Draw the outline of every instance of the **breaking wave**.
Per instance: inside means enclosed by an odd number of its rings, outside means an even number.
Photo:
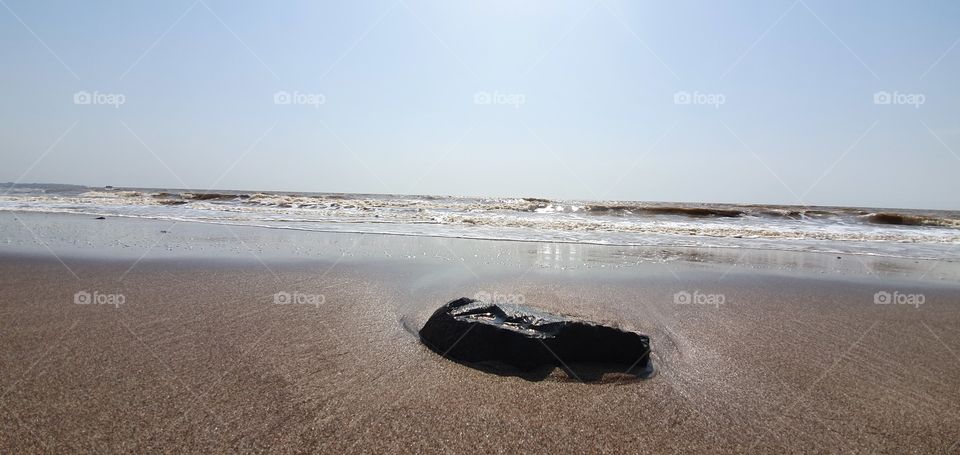
[[[723,239],[726,245],[752,247],[786,241],[817,242],[872,242],[870,248],[904,251],[904,245],[945,245],[960,244],[960,212],[951,211],[870,209],[841,207],[553,200],[533,197],[511,198],[486,198],[357,194],[171,190],[140,188],[93,188],[59,185],[12,186],[0,199],[0,210],[79,213],[232,223],[303,229],[352,229],[365,232],[396,233],[539,241],[569,241],[632,245],[656,242],[673,245],[716,244],[716,239]],[[822,249],[839,252],[849,247],[832,244]]]
[[[930,226],[953,227],[960,227],[960,220],[956,219],[929,216],[882,212],[883,213],[871,213],[864,218],[870,223],[884,225],[913,226]]]

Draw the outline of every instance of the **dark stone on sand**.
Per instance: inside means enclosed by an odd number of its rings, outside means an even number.
[[[105,220],[106,218],[102,216],[98,216],[100,217],[97,217],[94,219],[99,220]]]
[[[452,360],[474,366],[485,365],[503,373],[503,367],[516,370],[522,373],[559,367],[575,378],[587,380],[599,379],[606,372],[645,375],[651,373],[649,337],[633,332],[543,312],[525,306],[490,304],[467,298],[461,298],[450,302],[435,311],[419,332],[420,340],[432,350]]]

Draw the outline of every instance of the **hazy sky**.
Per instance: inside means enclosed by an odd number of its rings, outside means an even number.
[[[0,164],[0,181],[45,182],[125,186],[549,197],[555,198],[819,204],[960,209],[960,1],[770,1],[743,2],[683,1],[678,2],[438,0],[236,2],[222,0],[110,1],[0,0]]]

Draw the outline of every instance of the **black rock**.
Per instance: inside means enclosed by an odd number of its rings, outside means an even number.
[[[99,220],[105,220],[106,218],[102,216],[98,216],[100,217],[97,217],[94,219]]]
[[[497,372],[503,372],[503,366],[524,373],[540,370],[542,379],[555,367],[559,367],[575,378],[585,380],[599,379],[604,373],[613,372],[646,375],[651,374],[649,337],[633,332],[547,313],[519,305],[497,305],[466,298],[452,301],[435,311],[419,332],[420,340],[432,350],[450,359]]]

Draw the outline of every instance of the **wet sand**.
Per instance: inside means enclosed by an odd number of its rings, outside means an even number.
[[[812,264],[831,263],[822,257],[806,257],[808,273],[784,272],[752,256],[740,260],[758,267],[709,266],[695,261],[653,262],[627,267],[558,267],[541,257],[529,268],[471,258],[451,239],[452,249],[414,238],[405,247],[427,253],[412,259],[390,250],[387,257],[347,257],[341,251],[319,258],[200,254],[176,257],[135,252],[95,258],[56,247],[56,257],[38,248],[32,254],[0,249],[0,452],[197,452],[226,451],[317,452],[470,452],[615,453],[761,452],[946,453],[957,450],[960,433],[960,287],[956,282],[851,273],[825,273]],[[522,299],[528,305],[634,329],[650,335],[658,374],[644,381],[613,374],[596,383],[581,383],[558,370],[542,382],[495,375],[448,361],[425,348],[403,326],[419,327],[432,310],[453,298],[481,293]],[[923,297],[923,304],[875,304],[876,292]],[[76,304],[78,292],[101,298],[122,295],[122,304]],[[592,262],[582,255],[563,264]],[[722,303],[695,303],[722,295]],[[301,303],[277,304],[286,295]]]

